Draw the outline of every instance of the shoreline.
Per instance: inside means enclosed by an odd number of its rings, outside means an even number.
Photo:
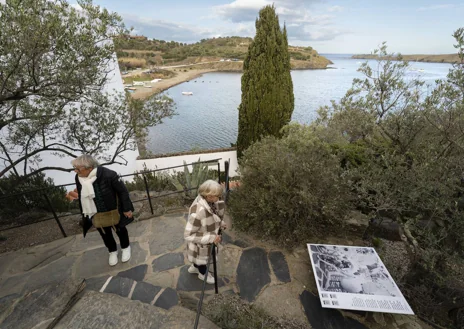
[[[208,68],[206,69],[199,69],[189,70],[186,72],[174,72],[177,74],[174,77],[160,81],[154,84],[152,88],[140,87],[136,87],[136,90],[129,95],[135,99],[145,99],[153,95],[158,94],[171,88],[188,81],[198,78],[207,73],[217,72],[228,73],[243,73],[243,70],[226,69]],[[313,70],[321,70],[334,69],[331,67],[327,67],[323,68],[294,68],[290,71]]]
[[[460,57],[456,54],[429,55],[423,54],[418,54],[416,55],[401,55],[402,59],[409,62],[432,63],[438,63],[455,64],[460,62]],[[350,57],[353,59],[376,60],[380,58],[374,54],[357,54]],[[399,61],[396,56],[385,56],[384,59],[395,61]]]

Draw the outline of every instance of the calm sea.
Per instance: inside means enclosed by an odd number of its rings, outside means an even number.
[[[171,119],[167,119],[161,124],[150,129],[147,147],[154,154],[186,151],[194,149],[210,149],[228,147],[236,141],[238,124],[238,109],[241,99],[241,73],[209,73],[198,78],[171,88],[166,92],[175,101],[178,114]],[[291,119],[300,123],[309,123],[315,118],[317,109],[322,106],[329,105],[331,100],[339,100],[351,86],[354,78],[363,76],[356,71],[363,60],[351,59],[351,55],[322,54],[334,63],[329,70],[308,70],[292,71],[295,100],[295,108]],[[428,85],[433,85],[436,80],[445,78],[451,66],[450,64],[434,63],[411,63],[412,68],[411,75],[419,75]],[[193,96],[184,96],[181,92],[193,92]]]

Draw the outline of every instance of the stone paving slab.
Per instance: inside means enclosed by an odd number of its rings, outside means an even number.
[[[25,273],[23,274],[18,275],[10,277],[9,277],[0,281],[0,297],[3,297],[8,295],[17,293],[19,294],[23,292],[24,288],[25,285],[31,274],[32,273]]]
[[[131,279],[117,276],[113,277],[112,277],[106,288],[104,290],[105,293],[109,293],[116,294],[122,297],[128,297],[133,285],[135,281]]]
[[[171,269],[177,267],[185,265],[184,257],[183,253],[170,253],[159,257],[154,260],[152,264],[153,264],[153,272],[160,272]]]
[[[283,253],[279,251],[272,251],[269,253],[269,257],[273,271],[278,280],[286,283],[291,281],[288,265],[285,259],[285,257]]]
[[[161,294],[156,301],[154,305],[162,308],[168,310],[173,307],[179,304],[179,299],[177,293],[174,289],[170,288],[166,288]]]
[[[142,220],[144,221],[139,221],[131,224],[128,226],[129,238],[138,238],[151,232],[151,225],[152,225],[150,220]]]
[[[178,280],[176,289],[183,291],[201,291],[203,287],[203,282],[198,278],[198,274],[190,274],[188,271],[189,265],[188,265],[181,268]],[[221,287],[225,286],[225,282],[218,276],[218,287]],[[206,284],[205,290],[210,290],[215,288],[214,284]],[[211,268],[212,270],[212,265]]]
[[[195,317],[195,313],[179,306],[170,309],[169,312],[157,307],[131,300],[115,295],[88,291],[84,295],[64,317],[58,324],[55,329],[133,329],[189,329],[193,328]],[[219,328],[202,316],[200,320],[200,328],[209,329],[217,329]]]
[[[97,249],[86,251],[82,256],[78,264],[76,274],[78,278],[88,278],[108,273],[117,270],[124,269],[128,269],[131,267],[142,264],[145,262],[147,255],[147,251],[141,248],[138,242],[131,242],[131,259],[126,263],[121,263],[121,252],[118,253],[119,261],[117,265],[112,267],[108,264],[109,253],[106,247],[102,247]]]
[[[145,282],[137,282],[131,298],[132,300],[136,300],[149,304],[154,300],[155,296],[159,293],[162,288],[158,286],[155,286]]]
[[[104,243],[98,231],[87,232],[85,239],[82,234],[76,235],[76,239],[70,251],[71,252],[75,253],[79,253],[88,250],[93,249],[104,246]]]
[[[47,284],[64,281],[72,277],[72,268],[77,259],[77,256],[72,256],[68,257],[63,257],[45,267],[44,267],[37,271],[31,273],[29,277],[25,286],[25,291],[30,291]]]
[[[143,264],[132,268],[128,270],[124,271],[118,273],[118,276],[123,277],[129,278],[136,281],[143,281],[144,278],[147,272],[148,266],[147,264]]]
[[[61,313],[61,311],[71,297],[76,291],[78,283],[70,280],[66,280],[56,284],[48,285],[40,288],[19,298],[14,308],[3,320],[0,324],[1,329],[35,328],[36,325],[48,320],[52,319]]]
[[[2,276],[7,275],[9,276],[34,270],[45,266],[66,255],[69,250],[73,247],[76,237],[72,236],[41,245],[36,246],[15,252],[9,253],[2,257],[0,257],[0,272]]]
[[[105,276],[97,277],[93,278],[85,279],[86,283],[86,288],[87,290],[100,291],[100,290],[110,277],[111,276],[107,275]]]
[[[264,249],[256,247],[249,249],[243,251],[237,270],[237,285],[239,286],[241,298],[246,300],[252,302],[264,287],[271,282],[267,253]]]
[[[181,247],[185,243],[183,235],[184,230],[185,226],[179,219],[175,218],[171,218],[167,219],[160,219],[152,220],[151,225],[152,223],[150,238],[149,243],[150,249],[150,253],[152,256],[165,254],[165,253],[173,251]]]

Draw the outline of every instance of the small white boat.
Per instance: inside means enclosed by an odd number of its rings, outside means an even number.
[[[145,88],[152,88],[152,86],[148,85],[144,85]]]
[[[193,92],[182,92],[182,95],[193,95]]]

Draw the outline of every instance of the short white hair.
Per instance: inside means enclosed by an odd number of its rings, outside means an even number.
[[[78,157],[71,161],[71,164],[75,167],[95,168],[99,166],[99,164],[97,160],[90,155],[85,154]]]
[[[208,180],[203,183],[200,186],[198,190],[199,195],[204,196],[202,197],[210,196],[214,196],[221,197],[223,193],[223,186],[218,183],[217,181],[212,180]]]

